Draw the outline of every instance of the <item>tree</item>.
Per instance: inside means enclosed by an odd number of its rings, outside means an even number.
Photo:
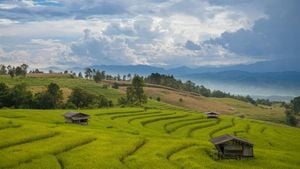
[[[1,82],[0,85],[0,108],[4,107],[8,107],[10,106],[9,103],[10,102],[9,93],[10,92],[9,88],[5,83]]]
[[[44,93],[36,93],[33,100],[33,107],[39,109],[52,109],[54,107],[52,103],[52,98],[50,94],[46,92],[42,92]]]
[[[7,74],[6,66],[2,64],[0,64],[0,75],[4,75]]]
[[[51,103],[53,107],[53,108],[57,108],[61,102],[63,98],[62,90],[60,90],[60,87],[55,83],[50,83],[48,86],[47,92],[45,93],[48,93],[51,97]]]
[[[22,84],[18,84],[14,86],[11,90],[10,95],[11,101],[11,105],[14,105],[16,109],[17,108],[30,108],[32,103],[32,93],[26,89],[26,86],[23,82]]]
[[[102,80],[102,76],[99,70],[98,69],[93,77],[96,83],[97,81],[97,83],[100,82]]]
[[[21,67],[19,66],[17,66],[15,70],[15,74],[16,76],[20,76],[23,75],[23,71]]]
[[[288,109],[285,111],[286,115],[286,122],[288,125],[295,126],[297,125],[297,120],[293,111],[293,110]]]
[[[204,96],[208,97],[212,94],[211,93],[210,89],[205,88],[202,84],[199,88],[199,93]]]
[[[85,78],[86,78],[90,79],[92,76],[92,72],[91,68],[86,68],[85,71]]]
[[[114,82],[111,87],[115,89],[118,89],[119,88],[119,84],[115,82]]]
[[[129,81],[130,79],[131,81],[131,74],[130,73],[127,75]]]
[[[8,74],[13,78],[15,75],[15,67],[13,67],[9,65],[7,66]]]
[[[258,104],[267,105],[268,106],[272,106],[272,102],[268,99],[257,99],[256,102]]]
[[[147,102],[147,98],[145,94],[144,95],[143,85],[144,87],[144,82],[142,78],[139,76],[137,75],[133,78],[131,86],[127,87],[126,93],[127,95],[127,99],[128,103],[133,104],[142,105],[142,103],[146,103]]]
[[[79,72],[78,75],[79,78],[83,78],[83,76],[81,72]]]
[[[184,84],[186,92],[187,91],[188,91],[192,92],[195,88],[195,83],[191,82],[193,81],[188,80],[188,82],[187,80],[185,84]]]
[[[101,74],[101,78],[102,80],[105,79],[106,75],[105,71],[102,71]]]
[[[117,81],[120,81],[121,79],[121,77],[118,73],[117,77]]]
[[[50,83],[47,87],[47,91],[41,93],[37,93],[34,98],[33,106],[36,108],[43,109],[52,109],[60,107],[62,102],[63,97],[62,95],[62,91],[61,91],[59,86],[58,85],[54,83]]]
[[[119,97],[121,98],[118,98],[118,103],[119,105],[123,105],[123,106],[127,104],[127,99],[123,97]]]
[[[295,113],[299,114],[300,110],[300,96],[296,97],[291,101],[292,108]]]
[[[22,71],[21,75],[24,76],[26,76],[28,67],[30,67],[26,64],[22,64],[20,67]]]
[[[71,102],[72,103],[78,108],[88,107],[90,103],[91,104],[95,98],[95,96],[86,92],[83,90],[79,88],[74,88],[70,96],[69,97],[68,102]]]
[[[105,96],[101,95],[98,97],[98,107],[102,108],[103,107],[112,107],[113,105],[112,101],[107,99]]]
[[[129,104],[127,103],[133,104],[135,104],[133,103],[137,100],[135,100],[135,96],[134,91],[132,86],[130,86],[126,88],[126,103]]]

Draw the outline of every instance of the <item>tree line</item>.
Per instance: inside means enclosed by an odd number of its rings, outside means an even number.
[[[8,66],[1,64],[0,67],[0,75],[7,75],[7,74],[11,76],[11,77],[20,76],[26,76],[28,67],[30,67],[26,64],[23,64],[19,66],[14,66],[8,65]]]
[[[65,70],[61,72],[54,72],[53,70],[49,70],[50,75],[52,73],[65,74],[69,75],[72,77],[84,78],[94,80],[95,82],[99,82],[103,80],[112,80],[121,81],[132,80],[132,76],[130,73],[126,75],[119,75],[119,74],[114,76],[106,73],[105,71],[101,71],[96,69],[86,67],[84,73],[80,72],[77,73],[72,71],[66,70]],[[24,77],[28,74],[26,73],[39,74],[43,74],[44,72],[38,69],[30,70],[28,71],[29,66],[27,64],[23,64],[19,66],[15,66],[0,64],[0,75],[10,75],[13,79],[13,77],[18,76]]]
[[[34,94],[29,90],[27,88],[26,84],[22,83],[9,88],[6,84],[1,82],[0,85],[0,108],[6,107],[9,108],[23,108],[46,109],[69,108],[94,108],[111,107],[113,106],[113,102],[102,95],[95,95],[87,92],[82,89],[78,88],[74,88],[71,93],[68,99],[64,104],[63,99],[63,95],[62,91],[58,85],[54,83],[50,83],[47,87],[48,90]]]
[[[243,101],[248,102],[254,105],[261,104],[268,105],[272,105],[272,102],[267,99],[259,99],[255,100],[248,95],[248,96],[233,95],[219,90],[211,90],[207,88],[202,85],[197,85],[193,82],[189,80],[185,82],[181,82],[183,81],[177,79],[172,75],[167,75],[156,73],[152,73],[152,74],[144,78],[145,82],[147,83],[165,86],[184,91],[191,92],[199,94],[203,96],[209,97],[224,98],[230,98],[237,99]]]

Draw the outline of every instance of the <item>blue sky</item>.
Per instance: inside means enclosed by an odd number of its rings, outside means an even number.
[[[168,67],[187,66],[191,67],[208,66],[214,66],[218,67],[242,64],[251,64],[266,61],[272,62],[300,63],[300,32],[300,10],[296,9],[300,6],[300,1],[295,0],[161,0],[36,0],[0,0],[0,64],[17,64],[26,63],[34,67],[60,66],[61,67],[99,65],[115,65],[142,64]]]

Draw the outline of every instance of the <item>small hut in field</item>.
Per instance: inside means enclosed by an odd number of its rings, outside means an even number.
[[[65,122],[68,123],[72,123],[77,124],[86,125],[88,124],[89,116],[89,115],[83,113],[77,112],[68,112],[64,114]]]
[[[218,118],[218,117],[220,113],[214,112],[207,112],[205,113],[207,116],[207,118]]]
[[[234,158],[239,159],[245,157],[254,157],[253,152],[253,144],[247,140],[230,135],[226,134],[218,137],[213,138],[210,140],[215,146],[218,151],[218,157],[221,158]]]

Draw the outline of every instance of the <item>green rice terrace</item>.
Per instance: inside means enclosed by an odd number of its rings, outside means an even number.
[[[208,168],[228,169],[233,168],[264,168],[277,169],[300,168],[300,129],[289,127],[284,125],[227,115],[221,115],[219,119],[207,119],[205,114],[184,109],[153,101],[149,101],[150,108],[118,108],[87,110],[79,111],[90,115],[89,125],[65,124],[63,114],[68,110],[40,110],[4,109],[0,110],[0,168],[30,169],[34,168],[53,169],[91,169],[106,168],[110,169],[127,168],[145,169]],[[213,144],[208,139],[224,134],[231,134],[250,140],[254,145],[254,158],[238,160],[217,160],[214,156],[216,151]]]

